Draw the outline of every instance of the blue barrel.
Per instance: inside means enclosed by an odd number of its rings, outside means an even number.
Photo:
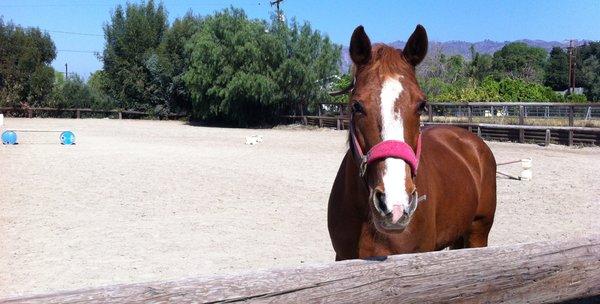
[[[8,130],[3,132],[1,137],[3,145],[12,145],[17,144],[17,134],[13,131]]]
[[[75,136],[73,132],[69,131],[65,131],[60,134],[60,140],[61,144],[66,145],[71,145],[75,144]]]

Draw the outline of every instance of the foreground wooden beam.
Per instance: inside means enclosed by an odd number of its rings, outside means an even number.
[[[523,303],[557,302],[600,295],[600,236],[557,242],[545,242],[499,247],[392,256],[376,260],[356,260],[280,270],[262,271],[239,275],[200,278],[169,282],[160,282],[112,286],[29,297],[0,300],[0,303],[180,303],[216,303],[238,301],[292,303],[326,302],[341,303],[355,302],[362,303],[433,303],[454,301],[496,303],[505,301]]]

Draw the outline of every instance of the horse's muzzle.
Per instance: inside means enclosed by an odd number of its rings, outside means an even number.
[[[374,216],[376,224],[386,232],[402,232],[410,222],[412,216],[416,210],[419,202],[425,200],[426,196],[419,197],[416,190],[410,195],[407,209],[399,205],[394,205],[393,210],[388,209],[385,199],[385,194],[377,189],[373,191],[372,202],[375,210],[379,216]]]

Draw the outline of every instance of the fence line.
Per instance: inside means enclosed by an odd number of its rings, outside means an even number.
[[[103,114],[116,114],[120,120],[125,115],[132,117],[137,116],[137,117],[146,116],[150,116],[147,112],[128,110],[121,110],[117,109],[109,110],[103,110],[87,108],[61,108],[39,107],[22,108],[12,107],[0,107],[0,113],[7,115],[11,113],[27,113],[27,118],[34,118],[34,113],[45,112],[53,112],[58,113],[71,112],[73,113],[72,117],[79,119],[82,113]],[[170,113],[160,117],[173,118],[178,119],[187,116],[187,114],[179,113]]]
[[[568,145],[578,144],[589,145],[600,145],[600,103],[579,103],[507,102],[484,102],[442,103],[434,102],[428,104],[426,112],[421,117],[424,124],[447,124],[456,125],[467,129],[487,139],[542,143],[547,145],[551,142]],[[289,115],[282,118],[294,120],[301,120],[302,124],[343,129],[348,128],[349,114],[348,104],[330,103],[319,103],[314,115]]]
[[[242,301],[278,303],[380,303],[435,303],[458,302],[497,303],[503,302],[542,303],[566,301],[574,299],[599,300],[600,292],[600,235],[557,242],[543,242],[496,247],[433,252],[392,256],[369,260],[353,260],[287,269],[255,272],[246,274],[198,278],[178,281],[118,285],[44,295],[0,300],[0,303],[144,303],[148,302],[205,303],[226,303]]]

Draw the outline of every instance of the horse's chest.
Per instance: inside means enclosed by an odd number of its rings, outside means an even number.
[[[424,251],[420,244],[413,239],[407,234],[388,235],[380,233],[371,225],[367,223],[363,223],[358,243],[358,258],[365,258],[377,256],[386,256],[395,254],[417,252]]]

